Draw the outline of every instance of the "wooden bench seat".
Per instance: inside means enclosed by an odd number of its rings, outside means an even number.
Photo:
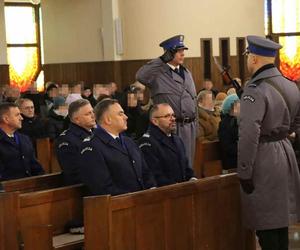
[[[56,249],[70,249],[74,250],[80,248],[83,244],[82,236],[78,235],[72,235],[66,234],[65,224],[69,221],[75,219],[82,219],[83,209],[82,199],[84,194],[84,186],[80,185],[69,186],[46,190],[25,193],[15,192],[9,192],[0,194],[0,234],[1,238],[0,249],[6,249],[15,250],[19,249],[20,243],[24,243],[24,249],[37,250],[40,248],[33,246],[41,244],[46,248],[47,243],[46,239],[48,239],[47,234],[51,233],[54,237],[49,244]],[[45,237],[41,235],[41,241],[37,241],[35,236],[43,233],[42,227],[45,227]],[[74,242],[70,242],[73,238]]]

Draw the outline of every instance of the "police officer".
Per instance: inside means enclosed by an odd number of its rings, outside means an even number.
[[[93,109],[89,101],[85,99],[81,99],[70,103],[68,110],[68,114],[71,122],[68,129],[62,133],[55,141],[55,147],[58,161],[63,171],[65,183],[69,185],[80,183],[79,169],[78,162],[78,158],[80,151],[81,144],[84,139],[92,134],[92,130],[96,124]]]
[[[248,228],[256,230],[262,250],[288,250],[288,224],[300,220],[300,178],[294,151],[287,137],[292,132],[300,127],[300,94],[295,84],[284,77],[274,65],[276,53],[282,46],[265,38],[254,36],[248,36],[247,58],[247,67],[252,76],[245,88],[240,103],[240,115],[238,151],[238,175],[240,179],[242,188],[241,194],[245,224]]]
[[[84,140],[80,154],[80,176],[82,181],[88,188],[91,194],[95,195],[104,194],[110,194],[115,195],[142,190],[154,187],[156,184],[152,175],[148,169],[147,165],[140,150],[133,140],[120,134],[127,129],[127,117],[117,100],[109,99],[105,99],[98,103],[95,108],[95,115],[98,126],[94,131],[94,135],[89,139]]]
[[[183,43],[184,39],[184,35],[177,35],[162,42],[160,45],[165,51],[162,56],[149,62],[138,70],[136,77],[138,81],[150,88],[151,94],[154,104],[163,103],[169,103],[176,115],[177,129],[177,135],[180,136],[184,143],[189,161],[192,166],[194,157],[196,133],[196,92],[194,82],[191,73],[182,65],[184,61],[184,51],[188,49]]]
[[[17,129],[20,129],[22,125],[22,117],[19,109],[17,105],[13,103],[2,103],[0,106],[0,181],[20,178],[44,174],[44,171],[42,167],[36,159],[34,155],[34,150],[31,141],[28,136],[22,134],[17,132]]]
[[[184,145],[180,137],[174,134],[176,127],[175,115],[173,110],[169,104],[164,103],[162,104],[155,104],[150,111],[150,119],[151,123],[148,130],[139,141],[139,145],[144,155],[145,159],[155,178],[158,186],[162,186],[190,180],[196,180],[186,155]]]

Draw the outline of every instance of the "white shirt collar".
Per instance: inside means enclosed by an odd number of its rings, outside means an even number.
[[[106,132],[114,138],[112,139],[115,139],[119,137],[119,135],[117,136],[107,131]]]
[[[174,65],[167,63],[172,70],[175,70],[177,68],[179,70],[180,65],[179,65],[175,67]]]

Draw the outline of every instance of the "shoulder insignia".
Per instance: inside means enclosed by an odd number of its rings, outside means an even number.
[[[82,149],[81,154],[82,154],[87,151],[92,151],[93,150],[92,147],[84,147],[86,148]]]
[[[61,136],[67,135],[66,134],[68,130],[64,130],[60,135]]]
[[[149,138],[150,138],[150,134],[146,133],[145,134],[144,133],[142,137]]]
[[[248,85],[246,86],[249,87],[256,88],[257,86],[257,84],[255,83],[251,83]]]
[[[68,146],[70,144],[67,142],[63,142],[59,144],[58,147],[59,148],[63,147],[64,146]]]
[[[244,97],[243,95],[243,100],[245,101],[249,101],[253,103],[255,102],[255,98],[253,96],[249,95],[245,95]]]
[[[141,148],[145,146],[151,146],[149,147],[153,146],[151,144],[146,142],[147,143],[143,143],[139,145],[139,148]]]
[[[85,138],[84,137],[83,142],[87,142],[91,140],[91,136],[89,136]]]

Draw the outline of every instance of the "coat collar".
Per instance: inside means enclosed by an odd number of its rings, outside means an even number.
[[[177,149],[175,143],[175,139],[173,135],[171,135],[171,138],[166,135],[160,128],[152,124],[149,127],[149,134],[154,137],[158,140],[160,141],[167,146],[173,151],[177,153]],[[173,144],[171,140],[174,140],[174,142]]]
[[[96,136],[102,141],[106,144],[107,144],[113,147],[123,153],[127,155],[128,155],[128,151],[127,153],[125,142],[123,137],[122,139],[122,135],[120,135],[120,138],[123,144],[123,146],[119,143],[110,135],[100,126],[98,126],[94,131],[94,135]]]
[[[268,69],[267,69],[263,71],[257,75],[248,82],[248,84],[254,83],[260,80],[267,78],[275,77],[276,76],[280,76],[282,75],[279,70],[275,67],[273,67]]]
[[[183,84],[185,80],[172,70],[168,64],[164,63],[163,66],[163,71],[167,74],[175,81],[179,83]],[[180,65],[180,69],[181,67],[184,71],[185,74],[187,70],[186,69],[184,66]]]
[[[69,130],[77,136],[81,138],[84,138],[91,135],[93,133],[91,132],[90,132],[83,128],[71,122],[69,126]]]
[[[5,132],[1,129],[0,130],[0,140],[6,141],[7,142],[14,146],[19,146],[17,145],[21,143],[20,139],[20,135],[17,131],[13,133],[15,134],[14,135],[15,141],[11,140]]]

